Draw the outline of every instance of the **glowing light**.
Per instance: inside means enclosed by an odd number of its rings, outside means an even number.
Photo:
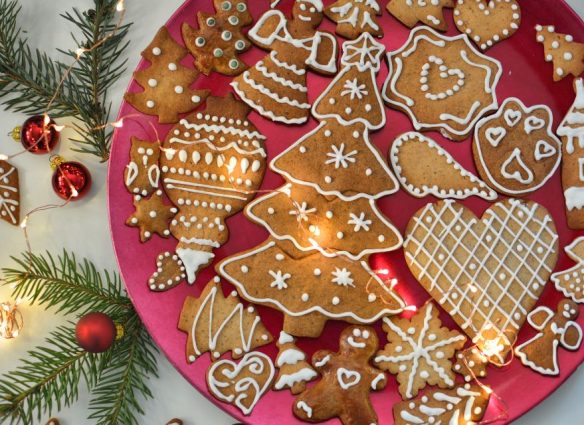
[[[9,159],[10,158],[6,155],[2,154],[0,154],[0,160],[1,160],[5,161]]]
[[[396,278],[392,278],[394,279],[391,279],[390,284],[390,288],[393,290],[398,283],[398,280]]]
[[[44,121],[43,121],[45,126],[48,126],[50,124],[51,120],[49,116],[47,115],[49,114],[44,114]]]
[[[388,276],[387,275],[390,273],[388,269],[380,269],[376,272],[379,274]]]
[[[125,9],[124,4],[124,0],[119,0],[116,6],[116,10],[119,12],[123,12]]]
[[[409,305],[404,308],[404,312],[405,311],[417,312],[418,310],[417,306],[413,305]]]
[[[83,48],[79,48],[75,51],[77,59],[80,59],[83,55],[84,53],[88,51],[87,49]]]
[[[123,121],[123,119],[119,119],[121,120],[111,123],[112,127],[117,128],[122,128],[124,124]]]
[[[53,128],[58,132],[62,132],[65,128],[65,126],[63,125],[54,125]]]
[[[21,228],[24,229],[27,227],[28,217],[29,216],[25,216],[20,225]]]
[[[10,339],[15,338],[19,335],[23,325],[22,315],[20,313],[17,308],[17,304],[5,302],[0,304],[1,307],[0,312],[0,338],[5,339]]]
[[[72,186],[71,187],[71,197],[74,198],[78,197],[79,195],[78,191]]]

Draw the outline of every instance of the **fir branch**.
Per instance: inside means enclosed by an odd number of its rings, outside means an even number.
[[[47,346],[37,348],[28,352],[28,357],[22,360],[18,368],[3,375],[0,379],[0,423],[20,424],[27,425],[32,424],[35,418],[40,421],[41,417],[45,415],[49,416],[54,412],[71,405],[78,397],[78,387],[83,382],[89,387],[93,386],[100,372],[97,357],[80,349],[75,340],[75,325],[71,323],[67,326],[63,326],[52,332],[46,342]]]
[[[157,376],[157,367],[155,355],[157,351],[156,347],[138,317],[134,315],[125,324],[126,336],[130,342],[126,344],[119,344],[113,347],[111,354],[112,360],[102,374],[96,387],[92,392],[93,398],[90,403],[91,414],[88,419],[96,419],[98,425],[122,424],[129,425],[139,425],[137,415],[144,414],[138,396],[144,399],[152,398],[152,394],[147,385],[148,376]]]
[[[78,263],[74,255],[63,250],[62,255],[55,259],[48,251],[45,256],[24,252],[20,258],[12,257],[17,266],[13,268],[2,268],[5,284],[13,288],[13,297],[27,299],[33,304],[37,303],[47,308],[56,307],[57,311],[66,314],[74,313],[81,316],[92,311],[100,311],[113,316],[118,316],[132,309],[131,301],[124,295],[121,281],[118,276],[104,271],[103,276],[98,271],[94,265],[87,260]]]
[[[13,297],[30,297],[32,303],[55,308],[60,312],[73,313],[79,317],[90,311],[102,311],[124,327],[125,335],[104,353],[95,355],[80,349],[75,340],[75,327],[73,323],[52,333],[45,347],[39,347],[31,351],[20,367],[0,377],[0,423],[31,425],[34,417],[47,416],[77,400],[79,386],[84,383],[92,393],[90,419],[96,419],[99,425],[138,425],[138,415],[143,413],[139,400],[153,397],[147,384],[150,376],[157,376],[156,353],[157,349],[140,320],[130,301],[124,294],[119,276],[101,272],[88,260],[78,262],[73,254],[65,251],[59,256],[24,253],[19,257],[13,257],[16,267],[4,268],[5,284],[13,287]]]
[[[121,58],[128,44],[126,38],[130,25],[117,26],[116,17],[117,0],[94,0],[93,9],[83,12],[75,8],[69,13],[60,15],[76,27],[81,36],[71,35],[76,48],[65,51],[59,50],[71,58],[73,65],[69,73],[70,66],[60,61],[53,60],[45,53],[30,47],[17,23],[20,7],[17,0],[0,0],[0,85],[0,99],[7,109],[32,114],[37,113],[52,101],[48,113],[55,117],[72,117],[81,121],[74,127],[81,136],[73,140],[77,151],[95,155],[107,162],[111,145],[112,129],[107,126],[111,112],[111,104],[108,100],[108,91],[124,72],[126,61]],[[78,48],[87,49],[78,59]]]

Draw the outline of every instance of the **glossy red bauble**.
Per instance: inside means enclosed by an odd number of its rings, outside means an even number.
[[[107,351],[115,341],[117,333],[115,324],[111,318],[105,314],[98,312],[93,312],[82,317],[77,324],[76,329],[76,338],[80,347],[91,353],[101,353]]]
[[[60,132],[55,128],[56,124],[53,120],[49,119],[42,115],[38,115],[27,119],[21,127],[20,138],[21,143],[26,150],[34,154],[45,154],[51,152],[60,140]]]
[[[52,185],[55,192],[58,196],[65,200],[74,201],[81,199],[89,192],[92,181],[91,176],[87,168],[78,162],[61,162],[56,165],[52,180]]]

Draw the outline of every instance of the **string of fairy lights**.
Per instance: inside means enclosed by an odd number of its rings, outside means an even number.
[[[60,133],[70,126],[64,125],[58,125],[53,122],[48,112],[59,94],[64,83],[76,65],[84,55],[98,48],[117,33],[123,24],[126,11],[125,0],[119,0],[116,5],[116,10],[119,15],[117,23],[110,33],[90,47],[79,47],[75,52],[75,58],[72,64],[64,71],[56,90],[43,113],[44,130],[53,129]],[[306,234],[307,238],[314,248],[333,254],[334,250],[321,246],[315,238],[322,236],[324,231],[316,225],[310,224],[310,220],[300,219],[301,215],[310,217],[315,212],[306,212],[300,204],[292,198],[290,191],[283,191],[279,189],[246,191],[251,195],[281,193],[286,193],[293,209],[297,212],[297,220],[299,229]],[[0,339],[10,339],[18,337],[24,326],[23,319],[18,307],[24,300],[19,298],[14,303],[6,302],[0,303]],[[28,254],[32,254],[32,247],[28,230],[29,222],[32,216],[41,212],[66,207],[78,194],[74,186],[69,182],[71,189],[71,197],[62,203],[43,205],[34,208],[25,214],[19,225],[23,233]],[[505,402],[489,387],[483,384],[473,371],[465,358],[464,361],[474,382],[484,391],[496,400],[500,414],[492,419],[482,421],[481,424],[488,424],[509,418],[509,411]],[[475,345],[470,348],[477,348],[489,362],[499,367],[507,366],[513,359],[513,349],[510,350],[510,357],[505,363],[499,363],[493,359],[506,348],[500,344],[499,338],[492,338],[480,346]],[[127,120],[135,121],[146,131],[140,118],[141,114],[130,114],[90,130],[100,130],[110,126],[115,129],[121,129]],[[380,277],[388,290],[393,291],[399,283],[397,278],[390,276],[391,272],[387,267],[373,270],[374,274]],[[28,148],[11,155],[0,154],[0,160],[8,161],[28,151]],[[419,308],[414,305],[407,305],[404,310],[414,314]],[[149,126],[156,136],[156,140],[161,140],[155,126],[149,121]],[[356,261],[344,256],[340,256],[344,261],[355,263]],[[276,7],[280,0],[276,0],[271,3],[271,7]],[[228,175],[234,171],[225,164]],[[376,278],[371,276],[367,287]],[[228,179],[235,189],[235,182]],[[6,282],[0,275],[0,283]],[[516,341],[507,345],[513,347]],[[49,161],[54,161],[52,156]]]

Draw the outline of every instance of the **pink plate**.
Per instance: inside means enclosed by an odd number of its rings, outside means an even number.
[[[191,286],[185,283],[165,293],[153,293],[148,289],[147,280],[154,270],[157,254],[174,248],[176,241],[156,238],[143,246],[139,241],[138,230],[125,226],[125,219],[133,212],[132,198],[123,185],[123,171],[128,162],[131,136],[149,140],[163,139],[171,126],[159,125],[156,118],[140,114],[128,104],[123,103],[119,117],[130,116],[124,126],[116,131],[111,154],[108,183],[111,232],[119,266],[130,296],[150,333],[177,369],[201,392],[223,409],[241,421],[255,425],[282,424],[300,424],[291,413],[292,397],[288,391],[270,392],[261,399],[250,417],[245,417],[235,408],[218,402],[208,393],[205,376],[210,361],[207,354],[190,366],[185,359],[186,334],[176,329],[183,301],[187,295],[198,296],[204,286],[215,274],[212,266],[199,274],[196,284]],[[584,22],[561,0],[522,1],[523,21],[519,30],[513,37],[488,50],[488,54],[502,62],[504,70],[497,92],[500,102],[507,97],[518,96],[526,105],[547,104],[552,108],[556,127],[573,101],[572,77],[554,84],[551,64],[545,62],[542,45],[535,41],[535,24],[555,25],[559,32],[574,34],[578,40],[584,38]],[[560,350],[561,376],[553,378],[541,376],[516,361],[504,369],[490,368],[489,378],[485,381],[508,406],[509,423],[539,403],[563,383],[584,360],[584,348],[576,353]],[[562,249],[557,271],[573,266],[562,250],[579,234],[567,228],[559,170],[548,184],[529,197],[543,205],[554,215]],[[410,304],[422,305],[429,297],[411,275],[404,261],[402,250],[386,255],[377,255],[372,258],[372,268],[389,267],[401,282],[397,289]],[[272,123],[253,112],[249,117],[268,139],[266,144],[271,159],[317,125],[313,118],[307,125],[291,127]],[[216,251],[216,260],[263,243],[268,233],[239,214],[228,221],[232,232],[229,242]],[[402,232],[413,213],[434,198],[417,199],[402,191],[383,199],[377,204]],[[386,108],[388,125],[382,130],[372,134],[372,140],[385,155],[396,136],[413,128],[409,119],[402,113]],[[196,26],[196,11],[212,12],[212,0],[188,0],[168,21],[167,26],[177,41],[181,40],[180,27],[184,21]],[[370,394],[381,424],[393,424],[392,405],[400,400],[395,379],[390,377],[388,386],[384,391]],[[301,339],[298,345],[310,355],[317,349],[326,348],[336,351],[339,333],[346,325],[340,322],[329,322],[321,338],[317,340]],[[385,31],[383,42],[389,51],[399,48],[407,38],[409,31],[385,11],[380,21]],[[475,170],[469,140],[459,143],[448,141],[435,132],[429,136],[435,139],[469,170]],[[210,89],[213,95],[224,95],[230,91],[230,78],[214,74],[209,78],[202,76],[196,83],[197,87]],[[266,307],[259,307],[263,322],[274,336],[278,335],[282,325],[282,314]],[[331,79],[309,74],[309,100],[314,100]],[[550,283],[540,302],[555,309],[561,296]],[[256,20],[269,6],[269,0],[249,0],[250,8]],[[282,185],[282,177],[268,170],[262,189],[272,189]],[[463,202],[479,215],[490,205],[485,201],[474,199]],[[254,47],[242,57],[249,64],[253,64],[267,53]],[[499,415],[500,403],[492,401],[486,419]],[[527,325],[520,334],[520,342],[533,335],[533,330]],[[261,350],[274,358],[278,351],[273,343]],[[283,0],[278,7],[288,14],[293,0]],[[451,35],[456,34],[450,10],[446,10]],[[380,88],[387,75],[387,68],[384,64],[378,78]],[[320,28],[334,32],[334,25],[325,19]],[[454,327],[454,323],[443,313],[445,324]],[[139,87],[132,81],[128,91],[138,91]],[[385,342],[385,337],[378,326],[380,340]],[[147,65],[143,60],[137,69],[144,69]],[[584,326],[584,313],[579,320]]]

